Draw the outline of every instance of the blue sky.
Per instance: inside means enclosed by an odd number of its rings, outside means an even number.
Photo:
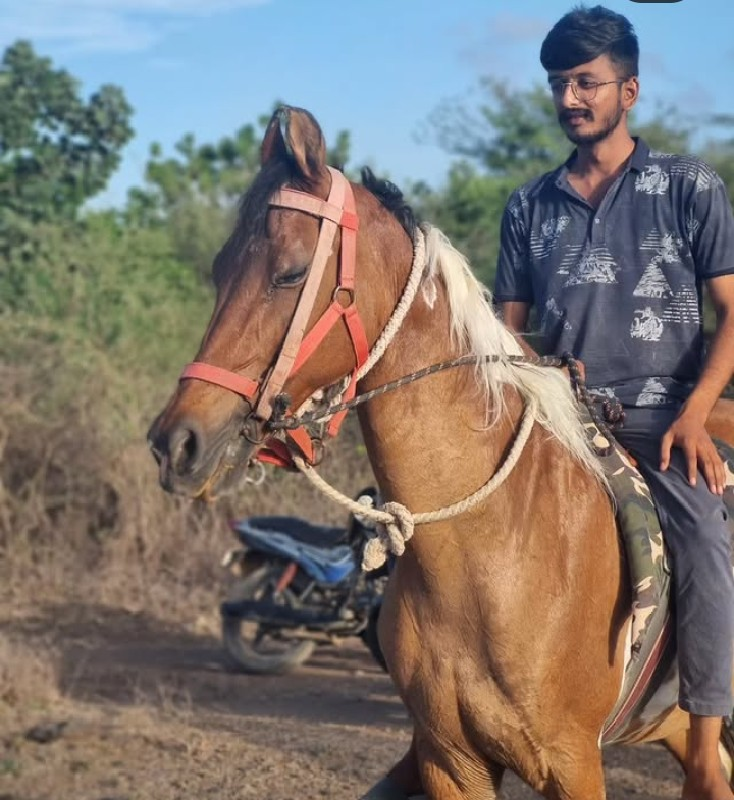
[[[522,88],[545,79],[537,55],[542,38],[553,23],[575,4],[575,0],[450,0],[176,0],[0,0],[0,44],[4,47],[18,38],[30,38],[36,49],[80,79],[85,95],[107,81],[121,86],[135,109],[136,138],[126,149],[124,163],[103,200],[119,203],[129,185],[141,182],[150,142],[159,140],[167,150],[186,132],[192,131],[200,142],[215,141],[269,111],[276,99],[308,108],[319,120],[329,141],[341,127],[352,132],[352,164],[369,163],[398,182],[419,178],[438,186],[452,158],[420,135],[431,112],[446,99],[477,100],[479,76],[490,75]],[[628,0],[605,0],[607,6],[626,15],[635,25],[641,44],[642,115],[661,101],[697,115],[734,112],[734,16],[730,0],[681,0],[675,3],[639,3]]]

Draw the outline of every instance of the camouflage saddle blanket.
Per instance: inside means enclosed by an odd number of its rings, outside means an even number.
[[[678,675],[673,618],[670,597],[671,573],[658,514],[649,489],[642,475],[623,448],[603,435],[584,410],[586,427],[593,442],[604,454],[599,456],[613,496],[619,532],[624,545],[633,597],[628,638],[627,658],[620,695],[602,730],[601,744],[631,743],[639,740],[678,704]],[[723,494],[730,520],[734,520],[734,447],[717,440],[717,448],[726,465],[727,483]]]

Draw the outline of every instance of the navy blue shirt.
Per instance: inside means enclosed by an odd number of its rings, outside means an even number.
[[[544,352],[558,354],[568,350],[585,363],[588,387],[601,396],[615,397],[625,405],[675,407],[687,398],[699,376],[703,362],[702,281],[734,272],[734,215],[722,181],[709,166],[696,157],[654,153],[639,139],[625,169],[596,210],[572,188],[567,177],[574,155],[561,167],[527,183],[513,193],[504,211],[495,292],[496,302],[521,301],[535,305]]]

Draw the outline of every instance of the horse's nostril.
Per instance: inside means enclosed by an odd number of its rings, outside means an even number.
[[[184,427],[179,427],[171,435],[169,449],[172,469],[177,475],[181,475],[185,474],[193,469],[196,463],[200,450],[197,434],[191,429]]]
[[[161,465],[160,464],[162,460],[164,455],[162,451],[151,438],[148,438],[147,443],[150,450],[157,464]]]

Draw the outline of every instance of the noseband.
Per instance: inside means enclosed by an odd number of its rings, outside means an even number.
[[[348,400],[355,395],[358,371],[369,357],[369,346],[362,321],[356,306],[356,238],[358,220],[352,187],[344,175],[329,167],[332,180],[329,196],[325,201],[314,195],[290,189],[279,189],[268,203],[272,207],[296,210],[321,219],[320,231],[310,270],[281,348],[272,367],[262,379],[254,379],[226,369],[202,362],[192,362],[184,368],[179,380],[196,379],[225,388],[243,397],[252,409],[245,423],[269,421],[286,381],[297,373],[340,319],[344,320],[354,353],[355,363],[344,398]],[[330,305],[307,334],[306,327],[312,314],[328,259],[332,251],[337,229],[341,231],[337,281]],[[289,449],[278,440],[269,439],[257,458],[283,466],[291,464]],[[318,457],[313,441],[304,427],[288,431],[288,437],[310,464]],[[342,415],[333,419],[328,428],[329,434],[334,435],[343,419]]]

